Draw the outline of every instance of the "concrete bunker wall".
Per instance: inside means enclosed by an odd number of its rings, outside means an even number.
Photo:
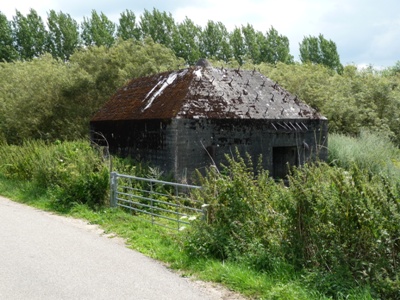
[[[214,163],[219,167],[221,163],[226,163],[226,155],[234,154],[237,148],[241,155],[250,154],[253,160],[255,167],[261,154],[263,159],[263,168],[268,170],[273,177],[284,177],[287,172],[287,162],[291,165],[300,165],[309,159],[313,160],[317,157],[324,160],[327,158],[327,120],[304,120],[300,121],[290,120],[265,120],[231,119],[222,120],[218,119],[176,119],[171,122],[168,133],[174,141],[174,154],[175,158],[174,173],[179,180],[186,176],[190,178],[196,169],[202,170]]]
[[[168,120],[103,121],[92,124],[92,129],[97,132],[101,132],[107,139],[111,153],[124,157],[129,156],[137,160],[148,162],[152,165],[158,167],[167,174],[172,173],[177,180],[183,181],[192,179],[196,169],[202,172],[209,166],[214,164],[219,168],[221,163],[226,163],[226,154],[233,155],[237,148],[242,156],[248,153],[252,156],[255,167],[261,154],[263,159],[263,168],[268,170],[273,177],[283,178],[287,172],[287,162],[291,165],[299,165],[308,160],[318,157],[324,161],[327,157],[327,121],[318,119],[292,120],[228,119],[175,119]]]

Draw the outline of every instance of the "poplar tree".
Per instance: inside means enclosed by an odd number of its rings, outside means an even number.
[[[309,36],[304,38],[300,45],[300,58],[302,63],[306,63],[321,64],[327,66],[327,67],[336,71],[339,73],[343,73],[343,67],[340,60],[336,45],[332,40],[328,40],[324,38],[325,37],[321,34],[317,37]]]
[[[94,10],[92,10],[91,17],[89,18],[84,17],[84,19],[81,25],[82,33],[82,38],[85,46],[91,46],[93,45],[110,47],[114,44],[115,38],[115,29],[116,25],[111,21],[108,18],[105,14],[101,12],[100,15]]]
[[[18,56],[16,49],[14,48],[13,41],[13,37],[11,23],[7,18],[1,11],[0,14],[0,62],[4,61],[9,62],[15,60]]]
[[[61,12],[57,13],[52,9],[48,14],[47,24],[49,32],[48,33],[48,49],[54,58],[59,58],[65,61],[69,60],[70,57],[80,44],[79,25],[70,15]]]
[[[126,40],[130,39],[139,40],[142,38],[142,34],[141,30],[136,21],[136,15],[131,11],[128,9],[121,13],[119,20],[119,24],[117,27],[117,37],[121,38],[122,40]]]
[[[16,14],[13,18],[12,23],[12,27],[16,49],[21,59],[31,59],[39,56],[45,53],[46,49],[47,37],[48,33],[47,32],[44,24],[41,17],[37,13],[34,9],[30,9],[30,12],[25,16],[20,12],[16,9]]]

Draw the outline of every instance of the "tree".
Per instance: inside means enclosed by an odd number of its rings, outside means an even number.
[[[154,42],[162,44],[169,48],[173,48],[172,40],[172,36],[176,28],[175,21],[170,13],[162,12],[154,8],[152,13],[147,10],[146,9],[140,19],[140,27],[142,32],[145,37],[151,37]]]
[[[143,41],[121,40],[111,47],[101,46],[83,47],[74,52],[68,63],[55,59],[49,54],[43,55],[36,59],[29,61],[20,61],[0,64],[0,140],[17,144],[28,139],[38,139],[55,140],[76,139],[87,135],[89,120],[93,115],[116,90],[131,78],[145,76],[169,70],[175,70],[183,63],[182,59],[177,59],[172,50],[154,42],[149,38]]]
[[[17,58],[18,55],[14,47],[13,42],[13,37],[11,23],[4,14],[0,12],[0,62],[4,61],[9,62]]]
[[[233,57],[238,61],[240,65],[242,65],[244,61],[246,53],[246,49],[241,30],[240,29],[236,27],[230,36],[230,44],[232,48],[233,53]]]
[[[150,37],[142,41],[126,40],[127,41],[119,40],[110,48],[104,46],[84,48],[77,51],[71,56],[71,63],[79,65],[92,79],[90,87],[86,87],[86,90],[81,88],[79,84],[77,90],[80,92],[73,92],[74,97],[78,96],[84,100],[87,104],[86,110],[88,115],[92,114],[122,85],[128,80],[138,77],[146,76],[169,70],[178,69],[178,66],[185,64],[182,60],[176,58],[172,50],[160,44],[154,43]]]
[[[293,57],[294,56],[290,55],[289,41],[287,37],[279,34],[275,28],[271,27],[269,31],[267,32],[265,41],[262,45],[263,51],[262,49],[263,55],[262,60],[269,63],[274,64],[278,62],[282,62],[288,64],[293,63]]]
[[[400,74],[400,61],[397,61],[394,66],[390,68],[392,72],[392,74],[396,75],[399,74]]]
[[[332,40],[328,40],[321,34],[317,37],[310,36],[308,37],[304,37],[303,41],[300,44],[300,58],[303,64],[304,63],[322,64],[340,73],[344,72],[343,71],[343,67],[340,60],[336,45]]]
[[[92,9],[91,18],[84,17],[84,19],[81,25],[82,33],[82,38],[86,46],[93,46],[91,45],[111,47],[115,40],[114,34],[115,32],[115,24],[107,18],[107,16],[102,12],[99,16],[96,11]]]
[[[241,30],[242,30],[246,54],[252,60],[254,64],[257,64],[261,63],[260,51],[260,47],[263,43],[264,45],[265,37],[261,32],[256,32],[252,25],[248,24],[246,26],[242,26]]]
[[[80,41],[79,32],[79,28],[78,24],[69,14],[65,14],[61,12],[57,13],[53,10],[51,10],[48,15],[47,23],[49,32],[48,35],[48,47],[49,51],[53,56],[55,58],[59,58],[65,61],[69,60],[70,57],[75,50],[79,47]]]
[[[45,54],[36,59],[29,61],[18,61],[14,63],[4,63],[0,69],[0,125],[0,130],[8,142],[17,144],[29,139],[44,139],[48,140],[63,139],[75,139],[83,136],[87,131],[88,118],[87,109],[87,100],[83,97],[88,89],[88,80],[90,83],[90,76],[76,65],[72,64],[66,64],[62,61],[56,60],[49,54]],[[65,92],[77,84],[85,86],[77,96],[71,97]]]
[[[136,21],[136,17],[133,11],[127,10],[122,13],[121,12],[121,16],[119,20],[119,24],[117,28],[117,37],[121,38],[123,40],[133,39],[136,40],[140,40],[142,36],[141,29],[137,26]]]
[[[229,34],[225,26],[220,22],[216,22],[209,20],[206,26],[202,32],[200,43],[202,57],[207,58],[213,58],[227,62],[232,56],[232,51],[229,42]]]
[[[200,49],[199,42],[200,44],[201,27],[194,24],[193,21],[186,17],[184,21],[176,26],[176,30],[173,36],[173,48],[175,55],[184,59],[189,65],[193,65],[201,58]]]
[[[31,59],[39,56],[45,53],[46,49],[47,37],[47,32],[44,24],[41,18],[35,10],[31,9],[29,13],[26,17],[21,14],[17,9],[16,12],[16,16],[13,17],[12,25],[14,37],[14,41],[16,44],[16,48],[19,55],[21,59]]]

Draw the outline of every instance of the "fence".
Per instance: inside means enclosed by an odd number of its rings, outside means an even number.
[[[173,229],[182,230],[185,226],[189,225],[191,220],[205,217],[205,207],[204,203],[193,199],[192,191],[200,188],[199,186],[189,185],[127,175],[111,172],[111,207],[121,207],[129,210],[140,218],[158,225]]]

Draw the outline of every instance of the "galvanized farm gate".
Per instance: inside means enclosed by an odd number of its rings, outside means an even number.
[[[202,188],[198,186],[170,182],[121,174],[112,171],[111,176],[111,207],[121,207],[129,210],[140,218],[155,224],[163,226],[172,229],[181,230],[191,223],[191,221],[198,218],[204,218],[206,213],[206,205],[198,200],[194,199],[193,191]]]

